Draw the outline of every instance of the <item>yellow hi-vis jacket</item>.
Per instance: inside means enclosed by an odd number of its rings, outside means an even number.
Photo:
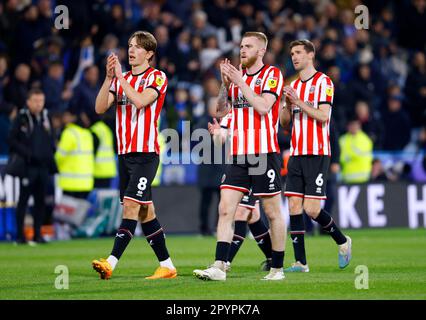
[[[55,154],[55,158],[59,173],[59,185],[62,190],[72,192],[84,192],[91,191],[94,186],[94,177],[93,179],[94,164],[93,137],[91,131],[72,123],[65,126],[65,128],[61,135],[57,150]]]
[[[99,141],[99,145],[95,155],[94,174],[94,178],[114,178],[117,173],[115,154],[113,145],[114,141],[112,132],[110,128],[102,121],[97,121],[90,129],[97,137]]]
[[[354,135],[347,133],[340,137],[339,142],[341,150],[340,159],[342,169],[341,173],[343,182],[348,183],[363,183],[368,181],[371,173],[373,156],[372,152],[373,146],[372,140],[361,130]]]

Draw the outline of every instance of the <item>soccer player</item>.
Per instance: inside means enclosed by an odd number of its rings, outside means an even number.
[[[128,54],[131,71],[123,72],[117,56],[113,54],[107,58],[106,73],[106,78],[96,99],[96,112],[100,114],[105,113],[114,102],[116,107],[116,133],[119,153],[120,199],[123,205],[123,219],[116,235],[114,245],[110,256],[106,259],[94,260],[92,264],[94,269],[100,274],[101,279],[109,279],[119,260],[133,236],[139,219],[146,238],[156,255],[160,263],[154,274],[146,279],[172,278],[176,277],[177,272],[171,260],[166,246],[164,232],[156,216],[151,194],[151,185],[156,173],[159,163],[159,151],[157,123],[165,98],[167,87],[167,79],[165,73],[153,68],[149,64],[155,54],[157,43],[153,35],[144,31],[137,31],[130,36],[128,43]]]
[[[232,162],[227,164],[221,186],[221,198],[219,206],[219,213],[215,262],[208,268],[204,270],[194,270],[194,276],[204,280],[226,280],[226,263],[233,235],[233,223],[236,210],[244,194],[252,188],[254,196],[258,196],[263,199],[262,204],[269,221],[272,246],[272,256],[270,273],[263,280],[281,280],[285,278],[283,271],[285,240],[285,223],[280,211],[281,191],[279,148],[277,138],[277,131],[279,116],[279,108],[283,85],[283,76],[279,69],[273,66],[264,65],[263,60],[267,46],[267,38],[262,32],[248,32],[243,35],[240,46],[240,55],[241,65],[238,70],[226,58],[220,65],[222,83],[217,106],[217,117],[223,117],[232,109],[232,120],[230,126],[230,146],[232,158]],[[258,170],[262,165],[264,170]]]
[[[288,173],[286,182],[285,195],[289,200],[290,222],[290,234],[292,239],[296,262],[285,271],[294,272],[310,272],[306,259],[304,240],[305,230],[303,216],[303,210],[315,221],[320,224],[325,232],[329,233],[338,246],[338,260],[340,268],[345,268],[351,260],[351,238],[344,235],[336,225],[329,213],[321,208],[321,200],[326,198],[325,191],[331,152],[329,136],[329,124],[333,99],[333,84],[330,78],[314,68],[315,47],[309,40],[297,40],[290,43],[291,57],[295,70],[299,72],[299,77],[284,88],[285,103],[280,114],[281,126],[286,127],[292,119],[293,123],[290,156],[288,163]]]
[[[232,262],[244,241],[247,231],[247,224],[260,249],[265,256],[266,260],[261,263],[261,271],[269,271],[271,266],[272,247],[270,234],[268,229],[260,217],[259,199],[253,195],[252,190],[250,190],[248,194],[245,194],[238,205],[235,215],[234,228],[234,233],[229,251],[225,269],[226,272],[230,271]],[[229,135],[228,129],[233,115],[229,112],[221,121],[219,125],[215,117],[213,120],[213,124],[209,123],[208,125],[209,131],[212,134],[215,144],[222,144],[225,142]]]

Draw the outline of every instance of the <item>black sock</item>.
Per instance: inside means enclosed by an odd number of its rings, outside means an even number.
[[[313,219],[320,224],[325,232],[329,233],[334,240],[338,245],[343,244],[348,240],[346,238],[337,226],[332,218],[325,210],[321,210],[320,213],[316,219]]]
[[[145,223],[141,224],[143,232],[148,242],[151,246],[159,261],[163,261],[169,258],[169,254],[166,246],[165,237],[163,230],[157,218]]]
[[[251,232],[259,247],[262,251],[267,259],[271,259],[272,257],[272,247],[270,235],[268,229],[262,220],[263,219],[259,219],[259,220],[253,223],[248,225]]]
[[[296,215],[290,215],[290,235],[292,240],[294,251],[295,261],[298,261],[305,265],[306,265],[306,256],[305,249],[304,236],[305,232],[304,217],[303,213]]]
[[[234,258],[242,244],[245,238],[247,230],[247,222],[245,221],[235,221],[234,231],[234,235],[232,241],[230,245],[227,261],[232,262]]]
[[[284,251],[276,251],[272,250],[272,259],[271,268],[282,268],[284,263]]]
[[[135,220],[127,219],[123,219],[119,228],[116,234],[114,245],[112,250],[111,255],[119,259],[125,250],[128,244],[132,238],[134,234],[137,225],[137,221]]]
[[[230,243],[221,241],[219,241],[217,242],[215,260],[218,261],[222,261],[226,262],[228,259],[228,254],[230,247]]]

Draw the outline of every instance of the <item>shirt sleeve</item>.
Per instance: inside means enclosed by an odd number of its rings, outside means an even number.
[[[231,127],[232,115],[233,113],[232,108],[231,108],[228,113],[228,114],[223,117],[220,122],[220,126],[225,129],[229,129]]]
[[[165,93],[167,89],[168,81],[166,76],[164,72],[160,71],[155,71],[153,74],[148,77],[147,84],[146,88],[151,88],[157,91],[158,95],[164,94]]]
[[[116,89],[117,82],[117,78],[113,78],[113,80],[111,82],[110,89],[109,87],[109,92],[110,92],[114,95],[115,95],[117,90]]]
[[[284,83],[284,78],[281,72],[278,68],[274,67],[268,72],[268,73],[264,79],[265,79],[263,84],[262,93],[268,93],[272,94],[278,99],[281,95]]]
[[[334,87],[333,83],[329,77],[325,77],[321,80],[320,85],[320,90],[319,97],[318,106],[321,104],[328,104],[332,107],[334,96]]]

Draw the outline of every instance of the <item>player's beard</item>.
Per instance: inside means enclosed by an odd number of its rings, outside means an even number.
[[[242,68],[249,68],[254,65],[257,59],[257,56],[252,56],[254,57],[247,58],[245,63],[241,62],[242,64]]]

